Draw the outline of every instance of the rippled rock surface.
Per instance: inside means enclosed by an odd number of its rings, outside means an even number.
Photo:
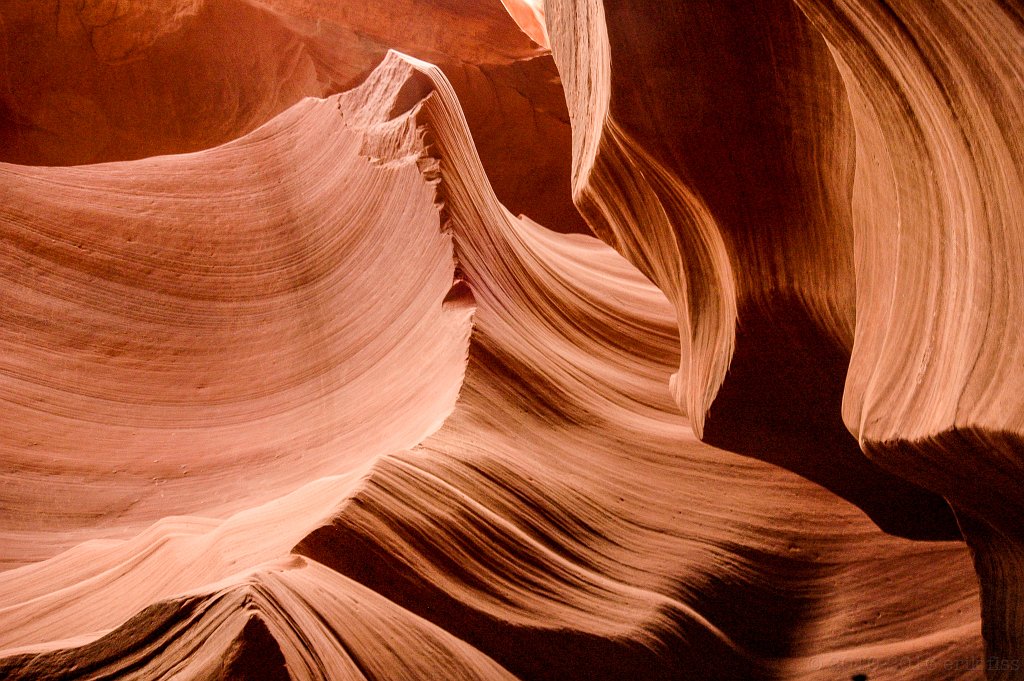
[[[0,6],[0,628],[0,678],[33,679],[983,679],[1024,679],[1024,182],[1024,13],[1014,2],[753,0],[747,3],[628,0],[454,0],[339,3],[316,0],[176,0],[164,3],[52,2]]]

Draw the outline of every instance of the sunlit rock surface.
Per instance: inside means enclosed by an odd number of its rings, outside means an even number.
[[[1024,679],[1024,340],[1024,186],[1024,15],[1008,3],[755,0],[749,3],[546,0],[332,3],[315,0],[161,2],[7,2],[0,13],[0,679]]]

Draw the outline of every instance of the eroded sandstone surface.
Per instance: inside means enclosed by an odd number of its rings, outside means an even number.
[[[996,0],[753,0],[747,3],[622,0],[450,0],[349,3],[317,0],[32,1],[0,4],[0,679],[1024,679],[1024,185],[1024,10]]]

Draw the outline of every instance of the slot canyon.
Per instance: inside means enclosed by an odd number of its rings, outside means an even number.
[[[18,680],[731,681],[1024,680],[1024,54],[1024,3],[1002,0],[0,0],[0,679]]]

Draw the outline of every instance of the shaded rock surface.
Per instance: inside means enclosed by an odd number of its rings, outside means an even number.
[[[342,4],[308,0],[7,3],[0,12],[0,509],[0,677],[15,679],[1023,679],[1021,440],[1021,108],[1024,102],[1024,17],[1007,3],[758,0],[749,3],[576,0]]]

